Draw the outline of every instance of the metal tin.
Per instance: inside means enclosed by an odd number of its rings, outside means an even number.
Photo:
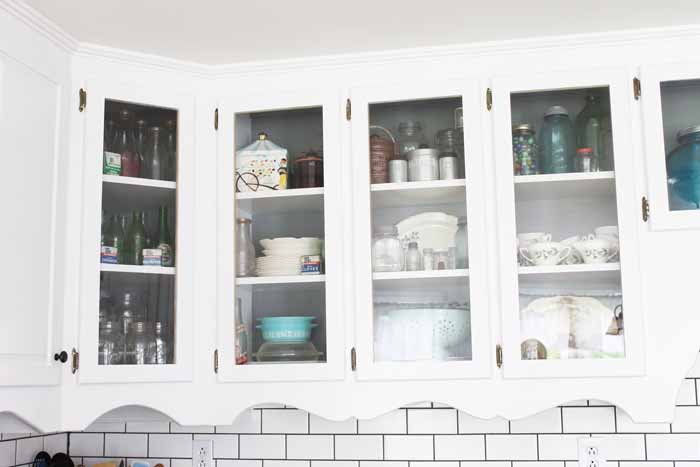
[[[407,153],[408,163],[408,175],[409,181],[431,181],[439,179],[438,150],[428,148],[426,149],[417,149]]]
[[[391,159],[389,162],[389,183],[399,183],[408,181],[408,162],[404,159]]]
[[[544,115],[545,117],[553,115],[564,115],[568,116],[569,114],[568,110],[565,107],[556,105],[550,107],[546,110]]]
[[[440,180],[450,180],[459,178],[458,175],[458,160],[457,156],[453,153],[442,153],[439,159],[439,172]]]

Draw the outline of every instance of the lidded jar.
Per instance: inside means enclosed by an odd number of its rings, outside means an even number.
[[[293,184],[294,188],[310,188],[323,187],[323,158],[313,150],[299,156],[294,160],[293,175]]]
[[[575,142],[573,125],[569,117],[568,110],[562,106],[553,106],[548,108],[544,115],[544,122],[539,136],[539,165],[540,173],[550,174],[553,173],[568,173],[573,171],[573,166],[575,151]]]
[[[421,148],[427,148],[428,146],[427,141],[423,132],[422,125],[419,121],[410,120],[401,122],[398,127],[398,136],[396,141],[397,147],[397,152],[400,157],[406,157],[408,152]]]
[[[535,141],[535,131],[533,126],[527,123],[524,123],[513,126],[512,131],[512,142],[514,170],[514,175],[536,175],[538,170],[537,161],[537,145]]]
[[[378,226],[372,240],[372,266],[374,272],[398,272],[404,270],[404,252],[395,226]]]
[[[370,130],[378,130],[388,136],[388,139],[374,131],[372,131],[369,142],[370,164],[370,181],[372,184],[377,183],[388,183],[388,161],[394,157],[395,151],[395,141],[393,135],[385,128],[380,126],[372,125]]]
[[[669,206],[670,210],[683,210],[700,209],[700,124],[680,131],[677,136],[679,146],[669,153],[666,159],[667,180],[668,184]]]
[[[132,331],[127,338],[126,346],[127,362],[129,364],[141,365],[154,363],[153,344],[153,338],[145,321],[134,321],[132,327]]]
[[[119,324],[112,321],[107,321],[100,324],[98,351],[98,365],[113,365],[123,363],[122,359],[124,347],[123,335],[119,332]]]

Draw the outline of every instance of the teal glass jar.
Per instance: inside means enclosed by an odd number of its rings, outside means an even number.
[[[667,178],[670,210],[691,210],[700,209],[700,124],[680,131],[677,135],[679,146],[669,153],[666,159]]]
[[[561,173],[568,173],[573,171],[573,166],[575,151],[575,146],[574,129],[568,113],[567,109],[562,106],[551,106],[545,113],[543,126],[539,135],[539,172],[544,174]]]

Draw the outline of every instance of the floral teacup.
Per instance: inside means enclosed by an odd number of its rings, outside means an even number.
[[[588,240],[594,238],[593,234],[587,235],[576,235],[565,239],[560,242],[567,246],[574,247],[574,244],[580,242]],[[567,265],[580,264],[584,262],[582,257],[580,253],[573,247],[571,254],[561,263]]]
[[[519,252],[529,263],[538,266],[558,265],[569,257],[573,249],[572,247],[555,242],[539,242],[532,244],[526,248],[520,248]]]
[[[523,248],[527,248],[531,245],[535,243],[550,242],[552,237],[551,234],[542,232],[533,232],[529,233],[523,233],[517,234],[518,251]],[[518,261],[520,265],[528,265],[528,260],[520,254],[518,254]]]
[[[618,226],[609,225],[611,226],[601,226],[594,229],[595,237],[604,237],[619,238]]]
[[[586,264],[594,264],[607,263],[618,254],[618,246],[611,240],[604,238],[594,238],[574,243],[574,247],[579,253]]]

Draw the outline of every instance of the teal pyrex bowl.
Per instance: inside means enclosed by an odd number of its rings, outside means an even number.
[[[316,317],[298,316],[285,316],[283,317],[269,317],[258,319],[262,323],[256,327],[260,329],[262,334],[263,340],[267,342],[275,342],[279,343],[286,342],[302,342],[310,340],[312,328],[318,325],[311,323]]]

